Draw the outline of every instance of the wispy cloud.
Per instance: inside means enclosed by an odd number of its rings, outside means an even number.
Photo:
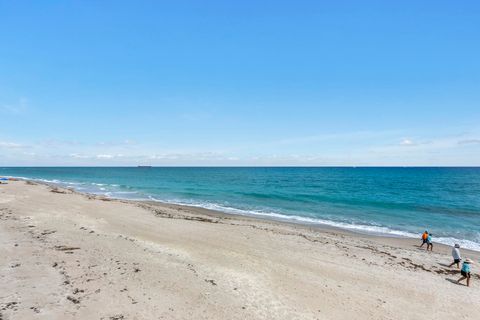
[[[87,159],[92,157],[90,156],[81,154],[73,153],[68,155],[70,156],[69,157],[77,159]]]
[[[10,142],[0,141],[0,148],[13,149],[27,148],[28,146],[12,142]]]
[[[0,112],[6,114],[17,115],[22,114],[26,112],[28,108],[28,99],[21,97],[23,98],[19,98],[17,102],[10,104],[4,104],[0,105]]]
[[[111,159],[115,157],[115,155],[105,154],[100,154],[95,156],[97,157],[95,158],[100,159]]]
[[[76,159],[81,159],[100,160],[110,160],[120,158],[127,158],[125,159],[133,158],[137,158],[137,156],[133,156],[129,157],[122,154],[103,154],[91,155],[75,153],[72,153],[68,155],[68,157]],[[145,156],[142,158],[146,158]]]
[[[65,140],[54,138],[50,139],[46,139],[39,142],[38,141],[38,145],[51,148],[51,147],[80,146],[82,145],[82,143],[78,141],[72,140]]]
[[[96,145],[106,147],[128,146],[136,145],[137,144],[136,141],[129,139],[124,139],[126,140],[118,141],[103,141],[96,143]]]
[[[176,162],[181,163],[190,162],[192,165],[196,162],[216,162],[223,161],[228,162],[240,160],[241,158],[216,152],[206,152],[190,153],[187,152],[183,153],[168,153],[146,154],[132,154],[128,155],[122,154],[109,154],[105,153],[99,154],[94,154],[72,153],[68,155],[68,158],[93,161],[112,161],[132,164],[141,163],[164,163],[175,164]],[[61,154],[56,157],[62,158]]]
[[[334,133],[305,136],[289,138],[279,140],[273,143],[276,144],[282,145],[301,144],[305,144],[319,142],[327,141],[348,140],[357,140],[362,139],[377,138],[382,136],[391,135],[397,132],[395,131],[383,131],[379,132],[371,131],[356,131],[354,132]]]
[[[377,157],[381,155],[403,158],[403,157],[410,158],[429,153],[430,154],[458,149],[459,145],[472,144],[480,144],[480,139],[470,139],[465,137],[461,141],[457,135],[450,135],[452,136],[436,137],[429,139],[421,139],[419,138],[414,140],[409,138],[403,138],[399,143],[386,145],[374,146],[370,148],[370,152],[373,152]]]
[[[462,145],[475,144],[480,144],[480,139],[464,139],[466,140],[462,140],[458,141],[458,144]]]
[[[410,139],[402,139],[402,141],[400,143],[401,146],[412,146],[416,144]]]
[[[228,160],[229,156],[221,153],[215,152],[202,152],[194,153],[196,152],[191,153],[185,152],[187,153],[171,153],[155,154],[147,157],[147,159],[154,160],[170,160],[189,161],[193,160],[200,161],[204,161],[208,160],[209,161]]]
[[[84,142],[76,140],[72,140],[53,138],[45,139],[38,142],[37,144],[41,146],[48,147],[97,147],[107,148],[116,147],[126,147],[133,146],[138,144],[137,142],[131,139],[127,139],[118,141],[110,141],[88,142]]]

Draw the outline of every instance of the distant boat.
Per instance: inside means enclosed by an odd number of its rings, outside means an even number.
[[[136,167],[138,168],[152,168],[152,166],[143,165],[139,165],[139,166]]]

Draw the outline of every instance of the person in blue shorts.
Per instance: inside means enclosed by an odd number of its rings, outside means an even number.
[[[467,282],[467,286],[470,286],[471,273],[470,266],[473,262],[473,261],[467,258],[463,263],[462,267],[461,272],[462,277],[457,281],[459,283],[465,279],[466,279]]]
[[[433,245],[432,238],[433,234],[429,233],[426,240],[427,244],[427,252],[428,250],[433,251]]]

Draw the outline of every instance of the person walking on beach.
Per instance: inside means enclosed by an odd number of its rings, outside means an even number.
[[[460,249],[460,245],[459,244],[455,244],[452,250],[452,252],[453,262],[448,266],[451,267],[456,263],[457,269],[461,267],[460,266],[461,257],[459,249]]]
[[[422,235],[422,243],[420,247],[420,248],[424,246],[423,245],[427,243],[428,231],[425,231]]]
[[[432,238],[433,234],[429,233],[426,240],[427,244],[427,252],[430,248],[430,251],[433,251],[433,245]]]
[[[463,263],[462,267],[461,272],[462,277],[458,280],[456,281],[459,283],[465,279],[466,279],[467,283],[467,286],[470,286],[470,281],[471,275],[470,266],[473,262],[473,261],[467,258]]]

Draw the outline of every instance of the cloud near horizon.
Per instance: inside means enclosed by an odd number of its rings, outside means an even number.
[[[6,166],[27,165],[124,165],[129,166],[142,165],[193,166],[197,165],[226,166],[279,166],[326,166],[413,165],[477,165],[480,157],[480,140],[470,134],[432,139],[417,139],[405,138],[397,139],[397,143],[359,142],[377,136],[373,133],[347,134],[314,136],[284,140],[272,144],[273,149],[267,149],[268,143],[258,141],[251,144],[251,148],[246,151],[242,148],[222,151],[176,151],[154,152],[160,148],[134,141],[130,139],[119,140],[119,142],[107,142],[85,143],[68,141],[48,140],[47,142],[29,146],[13,142],[0,141],[0,149],[3,149],[0,165]],[[307,149],[293,153],[284,151],[278,145],[284,143],[306,145]],[[462,163],[453,160],[451,153],[465,155]],[[385,134],[389,140],[394,141],[395,134]],[[359,141],[355,147],[344,141]],[[327,147],[333,142],[337,146],[332,149]],[[322,147],[327,142],[326,147]],[[24,151],[28,148],[29,152]]]

